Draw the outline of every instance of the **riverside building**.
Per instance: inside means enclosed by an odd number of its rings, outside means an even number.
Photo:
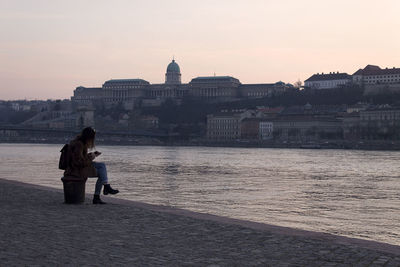
[[[225,110],[215,114],[209,114],[207,117],[207,139],[210,141],[224,141],[226,142],[238,140],[242,138],[242,122],[246,119],[255,118],[256,114],[250,110],[233,110],[229,111]],[[250,133],[248,130],[243,133],[246,135]],[[257,130],[258,132],[258,125]]]

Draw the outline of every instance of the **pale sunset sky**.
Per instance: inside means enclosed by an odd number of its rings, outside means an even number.
[[[294,83],[299,79],[303,81],[315,73],[337,71],[351,74],[370,63],[385,68],[400,67],[400,0],[337,0],[333,1],[307,0],[137,0],[0,0],[0,99],[6,100],[19,99],[59,99],[70,98],[76,86],[101,87],[106,80],[125,78],[141,78],[153,83],[164,83],[167,66],[174,56],[181,69],[183,83],[187,83],[193,78],[199,76],[228,75],[237,78],[243,83],[271,83],[279,81]]]

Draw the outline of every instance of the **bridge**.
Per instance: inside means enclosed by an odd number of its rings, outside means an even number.
[[[65,142],[73,138],[80,133],[80,129],[58,129],[36,128],[24,127],[12,125],[0,125],[0,141],[4,142],[7,141],[16,142],[20,141],[45,142],[45,141],[52,142]],[[177,136],[176,134],[167,133],[166,131],[158,130],[151,131],[145,130],[133,130],[131,131],[96,131],[96,140],[102,142],[117,142],[121,141],[134,142],[138,138],[150,138],[157,139],[161,141],[166,141]]]

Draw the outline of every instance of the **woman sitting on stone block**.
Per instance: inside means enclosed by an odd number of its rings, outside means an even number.
[[[103,193],[104,195],[111,194],[116,194],[120,191],[112,189],[108,181],[107,171],[104,163],[96,162],[92,161],[102,153],[96,151],[88,154],[88,149],[93,149],[95,140],[95,129],[88,127],[83,129],[81,133],[73,140],[69,143],[68,152],[68,165],[64,173],[64,176],[68,176],[79,177],[85,180],[89,177],[98,177],[95,187],[95,191],[93,200],[93,204],[107,204],[100,199],[100,195],[103,184],[104,186]]]

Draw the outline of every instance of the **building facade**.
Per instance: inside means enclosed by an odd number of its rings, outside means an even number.
[[[95,101],[100,100],[101,102],[104,98],[104,92],[103,88],[99,87],[94,87],[90,88],[81,86],[78,86],[74,91],[73,97],[71,97],[71,101],[79,105],[90,105]]]
[[[211,141],[232,141],[241,139],[242,135],[242,122],[244,119],[254,117],[254,113],[250,111],[226,111],[216,114],[212,114],[207,116],[207,139]]]
[[[343,116],[342,120],[343,134],[343,138],[346,140],[359,140],[361,136],[360,117],[360,115],[358,111],[354,111],[356,112],[347,113]]]
[[[268,84],[241,84],[239,88],[240,96],[243,98],[261,98],[270,97],[274,95],[281,94],[293,88],[294,87],[290,84],[286,84],[282,82],[276,82],[278,83]]]
[[[388,68],[382,69],[378,66],[372,65],[367,65],[364,69],[360,69],[354,73],[352,77],[354,83],[361,85],[367,85],[388,84],[393,84],[400,83],[400,68]]]
[[[261,119],[259,118],[247,118],[243,120],[242,121],[240,126],[241,130],[241,139],[248,140],[257,140],[259,139],[260,125]]]
[[[377,107],[368,109],[360,112],[360,135],[362,139],[377,140],[400,140],[400,109],[387,106],[382,107]]]
[[[242,120],[241,125],[241,139],[246,140],[269,140],[273,138],[273,122],[271,121],[267,121],[263,118],[257,117],[256,118],[252,117],[253,118],[246,118]]]
[[[273,126],[273,122],[271,121],[260,121],[259,128],[259,138],[262,140],[269,140],[273,138],[273,130],[274,130]]]
[[[342,139],[343,137],[342,121],[332,116],[300,115],[296,115],[282,116],[274,120],[274,138],[279,140],[306,141],[311,141],[327,139]]]
[[[83,105],[89,105],[96,100],[103,100],[107,107],[121,103],[126,107],[145,106],[160,106],[165,100],[170,99],[179,104],[184,97],[192,97],[207,102],[220,102],[233,101],[244,97],[251,98],[269,97],[273,95],[280,94],[294,86],[280,82],[273,84],[243,84],[236,78],[229,76],[214,76],[193,78],[190,82],[182,85],[180,67],[174,59],[168,64],[165,76],[165,83],[161,84],[151,84],[147,81],[142,79],[114,79],[106,81],[101,88],[89,88],[80,86],[75,89],[74,96],[70,99],[74,102]]]
[[[228,76],[213,76],[209,77],[198,77],[191,80],[190,84],[190,95],[197,98],[211,102],[221,102],[233,100],[238,99],[239,95],[239,88],[241,84],[239,80],[235,78]]]
[[[304,86],[305,88],[314,89],[333,89],[341,87],[346,85],[352,82],[352,77],[346,73],[342,73],[336,72],[332,73],[332,72],[328,74],[321,73],[321,74],[318,73],[313,75],[305,81],[305,85]]]
[[[102,88],[104,95],[103,99],[106,105],[109,105],[126,102],[131,103],[135,103],[137,99],[144,97],[146,93],[146,88],[151,84],[143,79],[115,79],[107,81],[103,84]]]

